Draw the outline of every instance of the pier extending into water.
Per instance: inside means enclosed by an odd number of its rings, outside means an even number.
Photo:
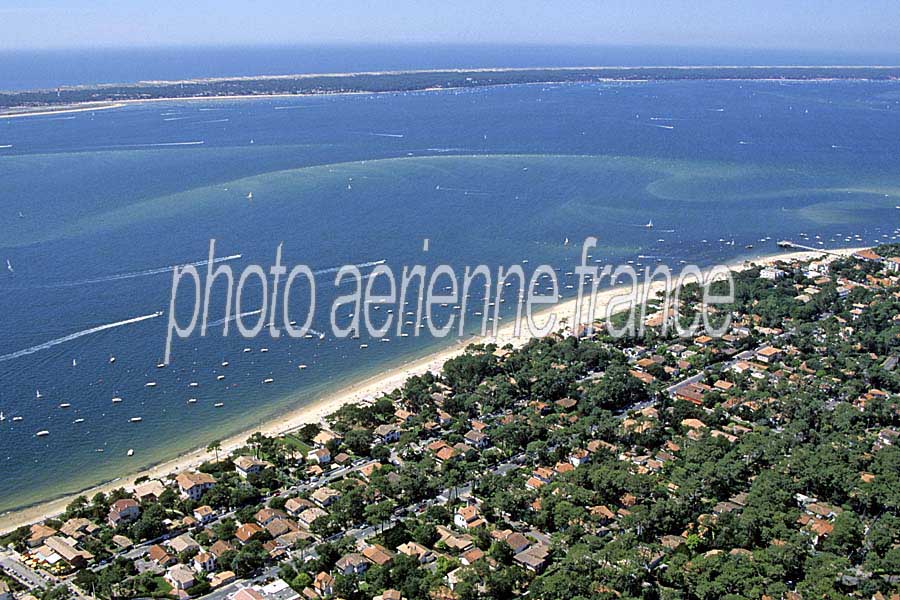
[[[779,240],[777,243],[778,247],[788,249],[796,249],[823,253],[838,257],[844,256],[841,253],[822,248],[818,248],[796,243],[789,240]]]

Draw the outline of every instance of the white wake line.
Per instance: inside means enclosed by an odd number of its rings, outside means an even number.
[[[0,362],[14,359],[48,349],[57,345],[72,341],[81,337],[120,327],[137,323],[162,316],[163,312],[158,310],[158,312],[134,318],[99,326],[78,332],[34,346],[8,354],[0,356]]]
[[[242,318],[261,314],[262,312],[261,308],[256,310],[245,312],[234,315],[211,322],[207,323],[207,327],[214,327],[225,324],[227,322],[232,322],[240,318]]]
[[[156,143],[134,144],[126,144],[102,146],[88,147],[81,150],[100,150],[123,149],[134,149],[160,147],[196,146],[205,144],[205,141],[185,141],[181,142],[166,142]]]
[[[387,263],[385,259],[380,260],[350,265],[345,265],[350,267],[363,268],[377,266]],[[319,275],[338,272],[338,271],[345,266],[338,267],[332,267],[313,271],[313,275]]]
[[[211,322],[207,324],[207,328],[215,327],[223,325],[227,322],[233,322],[239,319],[243,319],[245,317],[256,316],[262,314],[262,309],[258,309],[253,311],[249,311],[237,314]],[[305,332],[324,338],[325,334],[312,328],[307,328]],[[272,326],[271,322],[263,324],[268,327]]]
[[[196,267],[209,265],[211,262],[207,260],[190,263],[175,265],[139,271],[118,274],[83,280],[54,284],[50,284],[40,287],[51,288],[59,288],[72,287],[130,279],[140,277],[162,274],[170,272],[176,268],[187,266],[192,266]],[[212,264],[236,260],[242,258],[241,253],[229,256],[216,258],[212,261]]]

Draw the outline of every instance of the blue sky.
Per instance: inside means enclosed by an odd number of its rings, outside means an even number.
[[[900,36],[895,32],[900,19],[900,3],[895,0],[838,1],[780,0],[633,0],[612,2],[601,0],[315,0],[0,0],[0,49],[119,46],[392,43],[497,43],[683,46],[796,49],[821,49],[833,51],[900,52]]]

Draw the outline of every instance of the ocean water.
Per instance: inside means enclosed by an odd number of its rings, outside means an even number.
[[[499,265],[550,263],[564,273],[575,268],[584,236],[599,237],[595,259],[676,266],[683,260],[702,265],[775,250],[774,240],[808,234],[811,244],[835,247],[894,239],[900,222],[900,83],[653,82],[641,83],[510,87],[421,93],[150,103],[112,110],[0,120],[0,268],[0,315],[0,456],[0,510],[13,509],[106,481],[255,425],[453,340],[393,336],[390,342],[333,338],[327,330],[332,300],[350,288],[334,286],[334,267],[348,263],[370,266],[383,260],[397,272],[406,264]],[[208,337],[174,341],[171,366],[158,370],[166,340],[166,316],[150,317],[169,310],[170,266],[205,260],[211,238],[236,273],[249,264],[271,265],[281,243],[285,265],[306,264],[318,272],[315,329],[326,337],[245,340],[216,324]],[[241,301],[242,313],[259,307],[261,286],[251,280]],[[210,322],[223,318],[225,289],[215,285]],[[185,323],[192,298],[181,294],[175,313]],[[292,301],[304,321],[304,288],[299,287]],[[338,311],[343,324],[352,308]]]

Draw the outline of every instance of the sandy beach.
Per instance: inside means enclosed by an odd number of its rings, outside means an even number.
[[[82,103],[75,105],[69,105],[61,107],[57,109],[43,108],[33,110],[15,109],[19,112],[14,112],[0,113],[0,119],[23,118],[21,117],[56,115],[72,113],[89,112],[119,108],[127,105],[123,102],[100,102],[98,103]]]
[[[468,343],[495,343],[499,346],[510,344],[517,348],[533,337],[524,324],[518,337],[513,329],[515,324],[511,321],[498,328],[496,336],[471,337],[450,347],[398,366],[392,370],[355,383],[337,392],[325,395],[313,402],[302,406],[267,423],[223,440],[221,454],[225,454],[244,445],[248,436],[257,430],[270,437],[294,430],[307,423],[318,423],[343,405],[377,397],[401,386],[408,377],[430,371],[438,373],[446,361],[463,353]],[[0,516],[0,532],[7,532],[20,526],[44,520],[64,511],[66,506],[78,495],[90,497],[98,492],[106,492],[119,487],[131,488],[138,477],[160,478],[197,466],[214,456],[204,449],[198,449],[171,460],[82,492],[23,509],[12,511]],[[727,265],[731,270],[736,272],[752,266],[822,256],[823,252],[803,251],[792,251],[753,258]],[[569,299],[535,312],[537,326],[541,325],[549,318],[556,318],[555,331],[564,325],[561,321],[573,322],[577,300]],[[595,317],[605,316],[607,307],[614,298],[618,308],[627,308],[619,305],[626,293],[621,286],[600,291],[596,298]],[[648,289],[638,285],[639,296],[651,298],[664,287],[664,283],[658,280],[651,283]],[[850,255],[859,248],[828,250],[831,255]]]

